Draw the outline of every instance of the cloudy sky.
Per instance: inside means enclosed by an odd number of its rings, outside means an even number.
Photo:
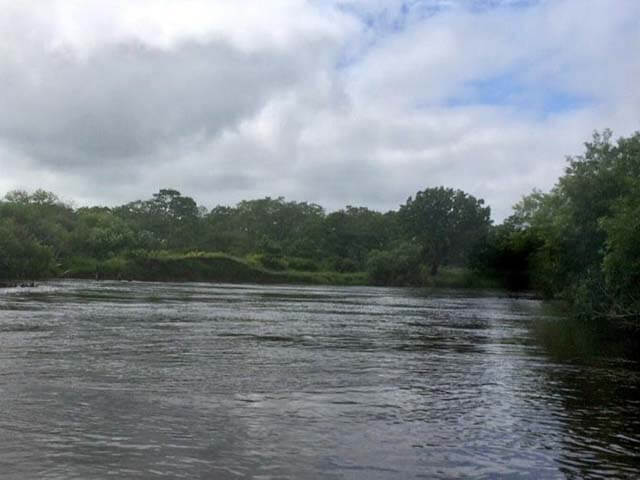
[[[487,200],[497,221],[509,214],[511,205],[534,187],[549,189],[564,169],[566,154],[578,154],[594,129],[612,128],[616,137],[640,130],[640,0],[224,0],[0,0],[0,195],[14,188],[51,190],[76,204],[118,204],[149,196],[162,187],[174,187],[209,207],[270,195],[317,202],[331,210],[350,204],[392,210],[418,190],[437,185],[456,187]]]

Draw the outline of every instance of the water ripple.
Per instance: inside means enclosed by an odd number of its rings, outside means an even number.
[[[378,479],[399,478],[640,478],[640,376],[636,365],[617,361],[588,366],[561,363],[550,358],[530,339],[528,325],[541,313],[538,301],[503,297],[491,292],[424,291],[407,289],[143,283],[60,281],[33,289],[0,290],[0,467],[3,478],[81,479],[88,478],[321,478]]]

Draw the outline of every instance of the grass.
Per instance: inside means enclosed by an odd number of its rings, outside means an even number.
[[[245,259],[222,253],[197,251],[184,253],[161,251],[148,252],[140,251],[99,261],[92,258],[74,257],[62,268],[63,276],[75,278],[95,278],[97,272],[100,278],[151,281],[198,281],[240,283],[278,283],[332,285],[373,285],[366,271],[344,273],[333,271],[317,270],[318,265],[314,264],[311,270],[296,269],[305,265],[300,261],[287,261],[286,266],[273,269],[264,266],[257,256],[250,256]],[[436,276],[428,275],[426,268],[421,276],[421,285],[425,287],[493,289],[502,287],[499,281],[489,277],[481,276],[466,268],[458,267],[442,267]]]
[[[98,274],[100,278],[151,281],[201,281],[239,283],[285,283],[347,285],[363,285],[367,283],[366,274],[362,272],[350,273],[326,272],[306,272],[290,270],[280,271],[270,270],[236,257],[220,253],[200,252],[178,253],[159,251],[161,252],[138,253],[115,257],[102,261],[78,257],[73,259],[64,271],[65,276],[76,278],[93,278]]]
[[[371,280],[366,272],[306,271],[295,269],[301,262],[290,265],[285,269],[280,268],[276,270],[267,268],[253,257],[243,259],[222,253],[210,252],[193,252],[181,253],[162,251],[153,252],[136,252],[100,261],[92,258],[74,257],[63,268],[63,276],[75,278],[95,278],[97,273],[100,278],[152,281],[199,281],[241,283],[278,283],[336,285],[372,285]],[[468,269],[459,267],[442,267],[437,275],[433,276],[426,273],[422,275],[422,285],[426,287],[461,288],[501,288],[500,283],[494,279],[478,275]]]

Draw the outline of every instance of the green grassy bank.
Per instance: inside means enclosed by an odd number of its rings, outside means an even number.
[[[197,281],[210,282],[275,284],[280,283],[345,285],[367,285],[367,275],[363,272],[348,273],[328,272],[311,272],[291,270],[279,271],[270,270],[242,259],[220,253],[205,253],[199,252],[184,254],[161,252],[152,252],[143,254],[114,257],[104,261],[79,257],[73,258],[61,276],[68,278],[91,278],[154,281]]]
[[[149,281],[189,281],[274,284],[281,283],[335,285],[381,285],[372,281],[368,272],[307,271],[290,268],[282,270],[274,270],[265,267],[253,258],[244,259],[220,253],[197,252],[185,253],[155,252],[142,252],[140,253],[114,257],[102,261],[86,257],[74,257],[67,264],[62,266],[60,276],[67,278],[94,278]],[[501,288],[500,283],[496,280],[480,276],[465,268],[453,267],[445,267],[435,276],[423,275],[419,283],[406,286],[417,286],[451,288]]]

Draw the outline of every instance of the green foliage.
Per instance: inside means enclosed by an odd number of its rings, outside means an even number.
[[[0,219],[0,279],[6,280],[11,279],[29,279],[40,278],[49,274],[54,270],[53,254],[51,248],[41,245],[35,237],[23,226],[18,224],[12,219]]]
[[[388,251],[375,250],[370,253],[367,262],[367,271],[371,283],[378,285],[417,285],[421,283],[420,260],[420,249],[416,244],[405,242]]]
[[[620,199],[614,206],[612,210],[612,215],[601,219],[600,224],[607,236],[606,251],[603,262],[604,282],[612,300],[611,305],[611,314],[617,317],[638,319],[638,315],[640,311],[640,181],[634,179],[635,186],[631,190],[630,194]]]
[[[478,274],[492,278],[498,281],[509,290],[526,290],[533,287],[533,264],[538,250],[542,244],[541,239],[530,229],[518,228],[508,221],[501,225],[492,227],[483,241],[478,242],[472,250],[469,259],[469,266]]]
[[[15,190],[10,192],[5,195],[5,202],[23,205],[54,206],[57,205],[62,205],[62,203],[58,196],[53,193],[39,189],[31,194],[23,190]]]
[[[443,187],[428,188],[415,194],[396,212],[381,213],[366,208],[350,206],[328,214],[317,204],[268,197],[243,201],[234,206],[217,206],[208,212],[175,189],[161,189],[148,200],[138,200],[119,207],[71,208],[50,192],[10,191],[0,203],[0,278],[33,278],[56,274],[161,280],[165,279],[323,283],[371,283],[381,285],[487,286],[496,281],[512,289],[534,288],[550,297],[555,296],[571,300],[575,318],[609,317],[639,323],[640,296],[640,133],[612,142],[609,131],[595,135],[581,156],[569,157],[567,169],[550,193],[535,191],[515,205],[514,212],[502,225],[492,227],[484,201],[461,191]]]
[[[122,218],[115,216],[108,208],[82,208],[77,211],[76,225],[71,235],[71,242],[74,252],[103,260],[126,250],[138,248],[143,244],[136,236],[134,230]]]
[[[432,276],[438,273],[439,266],[449,263],[463,263],[474,246],[486,236],[490,225],[490,208],[484,206],[484,201],[459,190],[441,187],[437,187],[418,192],[413,199],[411,196],[398,212],[399,220],[405,231],[421,248],[421,254],[423,261],[429,264]]]
[[[324,263],[326,269],[342,273],[350,273],[358,271],[358,265],[355,260],[350,258],[340,257],[329,257]]]
[[[183,196],[179,191],[172,189],[162,189],[157,193],[152,195],[152,199],[144,201],[138,200],[114,209],[112,213],[127,223],[137,233],[138,244],[144,244],[144,248],[153,249],[166,248],[179,249],[192,247],[201,235],[200,209],[192,198]]]
[[[9,225],[14,237],[25,243],[25,248],[32,247],[35,255],[38,246],[46,248],[53,258],[52,263],[59,261],[70,253],[69,237],[73,226],[74,218],[73,209],[59,201],[58,197],[53,194],[39,189],[33,195],[23,191],[14,191],[7,194],[4,201],[0,201],[0,220],[10,221]],[[42,271],[36,275],[33,271],[28,275],[36,277],[45,276],[54,269],[41,263],[37,263],[42,267]],[[6,242],[10,241],[8,236]]]
[[[136,250],[121,256],[113,257],[104,261],[98,261],[81,257],[74,257],[70,262],[70,269],[66,272],[69,277],[94,278],[98,272],[100,278],[130,280],[165,281],[190,281],[273,283],[326,284],[349,285],[364,284],[366,279],[363,273],[341,274],[337,272],[313,272],[275,271],[264,268],[255,264],[255,257],[247,261],[221,253],[194,251],[183,253],[168,251],[150,251]]]
[[[363,207],[356,207],[348,206],[344,209],[329,214],[324,223],[324,249],[333,260],[333,267],[338,271],[355,271],[364,268],[369,252],[375,249],[383,249],[387,247],[392,239],[391,222],[393,218]]]
[[[271,270],[282,271],[286,270],[288,266],[286,261],[280,256],[271,254],[265,254],[261,256],[260,262],[263,267]]]
[[[63,274],[89,276],[112,276],[119,272],[128,272],[142,277],[145,273],[132,268],[151,260],[169,262],[168,251],[178,256],[179,260],[196,269],[200,268],[193,251],[221,252],[232,256],[249,258],[249,265],[261,271],[282,272],[281,279],[298,277],[303,272],[304,281],[325,282],[330,278],[341,283],[346,278],[363,280],[365,268],[375,269],[376,282],[419,284],[424,257],[416,258],[417,244],[407,237],[397,212],[380,213],[363,207],[350,206],[327,215],[321,207],[313,203],[286,201],[281,197],[242,201],[234,207],[218,206],[208,212],[192,199],[173,189],[161,189],[148,200],[138,200],[115,208],[85,207],[75,210],[64,204],[52,193],[41,191],[30,193],[23,191],[10,192],[0,204],[0,218],[8,218],[38,245],[48,248]],[[469,198],[461,192],[456,192],[458,216],[447,228],[457,228],[466,213],[461,201]],[[461,260],[460,241],[450,240],[454,247],[447,252],[449,259]],[[175,274],[182,278],[187,274],[174,269]],[[167,273],[156,269],[155,273],[161,276]],[[380,273],[386,268],[390,273]]]
[[[93,277],[99,270],[99,262],[97,259],[84,256],[74,256],[67,259],[66,260],[62,270],[62,276],[69,277]]]
[[[530,284],[549,297],[560,297],[570,301],[574,318],[584,322],[597,318],[619,319],[640,325],[640,180],[640,132],[612,143],[610,131],[595,133],[592,141],[585,144],[585,154],[569,158],[565,172],[550,193],[533,192],[514,207],[514,213],[496,233],[491,244],[480,257],[489,265],[498,268],[507,261],[528,275]]]
[[[242,201],[235,207],[219,206],[211,210],[205,219],[205,231],[199,247],[208,250],[219,250],[240,255],[258,252],[276,255],[299,256],[311,258],[317,258],[322,255],[319,235],[324,217],[324,211],[320,206],[303,202],[287,202],[281,197],[274,199],[267,197],[259,200]]]
[[[297,271],[316,272],[320,270],[319,265],[313,260],[305,258],[293,257],[289,257],[287,260],[288,268],[292,270]]]

